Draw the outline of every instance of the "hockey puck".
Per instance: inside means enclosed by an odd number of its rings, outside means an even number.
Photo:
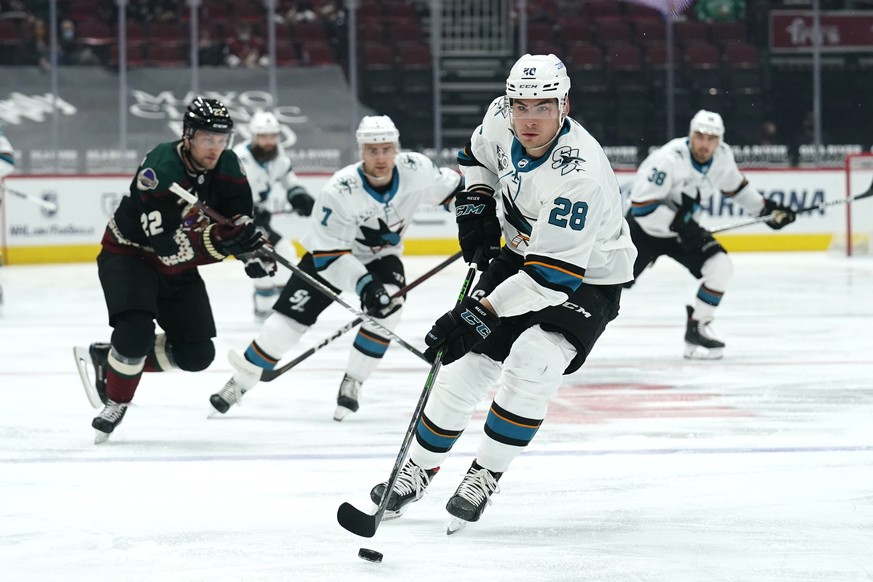
[[[358,553],[358,557],[368,561],[377,563],[381,562],[383,558],[383,554],[377,551],[365,548],[360,548]]]

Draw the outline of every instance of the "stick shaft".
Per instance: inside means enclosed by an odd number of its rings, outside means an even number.
[[[360,310],[354,307],[338,294],[274,250],[267,241],[259,251],[281,264],[303,279],[318,291],[344,307],[365,321],[369,323],[382,333],[421,359],[427,361],[422,353],[391,330],[385,327],[374,318]],[[231,224],[231,221],[213,209],[204,204],[201,200],[174,182],[169,189],[187,202],[204,212],[215,222],[221,224]]]
[[[330,336],[324,339],[316,345],[310,348],[289,362],[279,367],[272,370],[264,370],[261,377],[261,381],[268,382],[277,378],[313,355],[338,338],[358,325],[363,321],[362,318],[358,317],[337,330]],[[462,253],[460,251],[443,261],[438,265],[409,284],[392,294],[391,299],[404,295],[461,257]]]
[[[845,204],[873,196],[873,183],[871,187],[863,193],[849,197],[832,200],[827,202],[823,202],[796,210],[797,214],[810,212],[823,209],[826,207]],[[767,215],[761,216],[731,224],[708,229],[710,233],[716,233],[723,232],[743,227],[768,221],[775,217],[771,214]]]
[[[397,456],[390,476],[375,514],[371,515],[364,513],[347,503],[343,503],[338,510],[337,517],[339,524],[351,532],[364,537],[372,537],[379,525],[386,510],[390,495],[408,454],[416,428],[423,414],[424,409],[437,376],[441,368],[441,364],[446,348],[445,343],[438,351],[434,360]],[[475,265],[469,267],[457,300],[458,303],[465,297],[475,277],[477,269]]]

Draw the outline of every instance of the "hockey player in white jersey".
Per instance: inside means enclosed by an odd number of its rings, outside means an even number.
[[[485,270],[472,294],[436,321],[426,338],[426,357],[433,359],[440,348],[445,347],[444,364],[416,429],[416,439],[389,498],[384,516],[397,517],[410,502],[419,499],[491,386],[497,387],[474,462],[446,506],[451,517],[448,534],[479,518],[498,487],[497,482],[513,460],[530,443],[546,415],[549,400],[561,384],[563,375],[579,369],[609,322],[617,316],[622,285],[631,280],[635,252],[623,214],[619,185],[601,146],[579,123],[568,117],[570,80],[563,63],[554,55],[527,55],[515,62],[506,81],[506,95],[493,101],[467,146],[458,155],[468,189],[455,198],[459,237],[465,260]],[[378,505],[387,484],[375,485],[370,498]],[[500,248],[501,231],[496,212],[498,199],[502,207],[504,246]]]
[[[390,296],[405,285],[404,268],[400,258],[403,251],[403,236],[417,208],[422,205],[448,205],[463,186],[461,176],[451,169],[438,167],[424,155],[412,152],[399,153],[399,132],[388,116],[366,116],[355,133],[362,160],[336,172],[317,196],[310,228],[301,241],[307,252],[298,264],[301,269],[336,292],[353,291],[360,297],[362,310],[371,314],[382,326],[393,331],[400,321],[403,297],[390,300]],[[284,354],[297,343],[332,301],[293,273],[258,335],[243,354],[249,364],[264,369],[273,369]],[[373,372],[389,347],[389,338],[364,321],[353,343],[345,374],[340,384],[334,419],[339,421],[358,409],[362,385]],[[209,400],[218,412],[224,413],[257,383],[250,370],[237,370],[227,384]]]
[[[664,254],[685,267],[696,278],[702,280],[692,305],[685,306],[687,313],[684,356],[688,358],[717,359],[722,357],[725,344],[715,336],[710,324],[726,290],[733,271],[732,263],[723,247],[697,221],[701,206],[709,201],[717,191],[755,216],[773,214],[773,218],[765,223],[773,229],[780,229],[796,219],[794,210],[776,201],[765,199],[739,170],[729,146],[722,141],[725,130],[721,115],[701,109],[691,120],[688,137],[675,138],[648,156],[638,169],[630,196],[631,206],[627,215],[634,243],[639,252],[634,267],[635,278]]]
[[[3,189],[3,182],[4,178],[13,172],[15,168],[14,153],[13,149],[9,141],[0,128],[0,208],[2,208],[5,193]],[[0,286],[0,305],[3,305],[3,293],[2,286]]]
[[[254,222],[266,235],[274,247],[283,239],[282,235],[271,228],[270,195],[276,185],[281,187],[293,212],[302,216],[307,216],[311,214],[314,201],[304,188],[293,170],[291,161],[280,140],[280,123],[272,112],[259,111],[254,114],[249,122],[250,139],[234,146],[233,150],[239,158],[245,170],[254,198]],[[254,315],[257,320],[262,321],[271,313],[271,309],[281,290],[283,281],[272,276],[253,280],[254,288]]]

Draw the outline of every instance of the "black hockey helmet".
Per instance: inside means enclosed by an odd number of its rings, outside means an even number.
[[[217,133],[231,134],[233,130],[233,122],[225,105],[216,99],[205,98],[198,95],[188,106],[183,119],[183,137],[192,138],[197,129]]]

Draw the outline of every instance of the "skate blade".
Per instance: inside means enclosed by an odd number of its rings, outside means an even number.
[[[105,433],[101,431],[95,429],[95,435],[94,444],[97,445],[101,444],[105,442],[109,439],[111,433]]]
[[[686,344],[684,355],[684,359],[709,360],[713,360],[722,359],[724,348],[713,348],[709,349],[693,344]]]
[[[446,535],[452,535],[462,530],[466,527],[469,522],[456,517],[452,516],[449,520],[446,531]]]
[[[104,405],[98,393],[94,384],[94,380],[90,377],[89,368],[93,365],[88,348],[77,347],[73,348],[74,357],[80,378],[87,397],[93,408],[97,409],[101,409]]]

